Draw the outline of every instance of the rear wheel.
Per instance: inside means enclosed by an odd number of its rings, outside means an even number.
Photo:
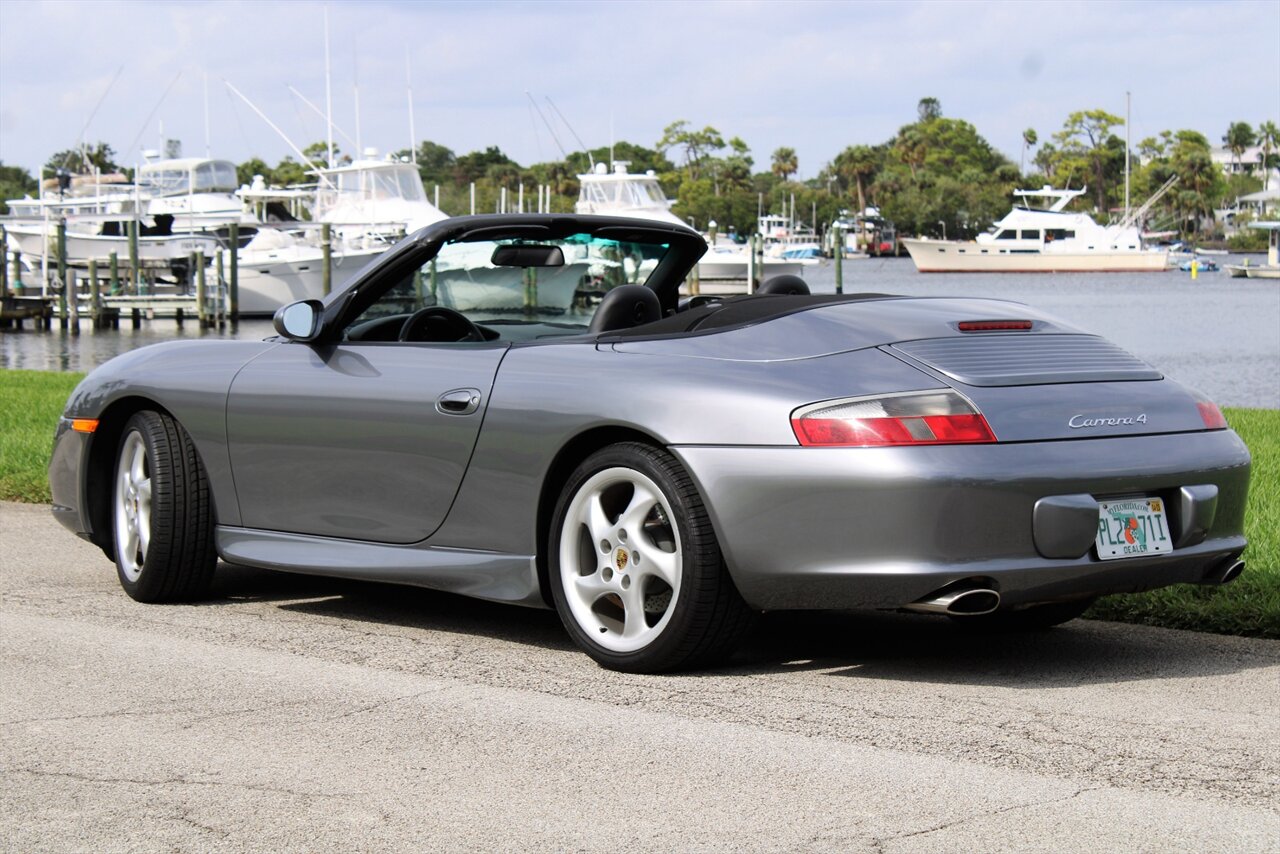
[[[1070,621],[1082,615],[1095,602],[1094,598],[1080,600],[1039,604],[1015,610],[1000,611],[979,615],[950,615],[952,619],[959,625],[969,629],[998,632],[1039,631]]]
[[[593,454],[572,474],[557,505],[550,540],[551,587],[557,610],[573,640],[600,664],[615,670],[652,673],[707,664],[730,654],[750,626],[753,616],[731,582],[703,503],[689,476],[669,453],[640,443],[619,443]]]
[[[118,453],[112,500],[115,555],[120,582],[129,596],[142,602],[177,602],[199,598],[207,592],[217,562],[213,542],[213,513],[207,477],[190,437],[174,419],[163,413],[148,410],[135,413],[125,425]]]

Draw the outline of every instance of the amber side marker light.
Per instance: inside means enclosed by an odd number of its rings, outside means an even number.
[[[1029,320],[983,320],[979,321],[962,321],[958,323],[958,329],[962,332],[1016,331],[1027,331],[1033,329],[1033,322]]]
[[[76,432],[90,434],[96,431],[99,424],[98,419],[72,419],[71,424],[71,429]]]

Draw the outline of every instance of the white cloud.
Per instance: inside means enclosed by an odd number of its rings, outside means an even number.
[[[608,144],[611,116],[617,138],[652,145],[666,124],[682,117],[746,139],[760,165],[782,144],[798,149],[802,175],[813,175],[846,144],[882,142],[912,118],[919,97],[939,97],[946,114],[968,119],[995,145],[1016,159],[1023,127],[1034,126],[1045,140],[1071,110],[1099,107],[1121,114],[1126,89],[1133,91],[1134,140],[1166,128],[1194,127],[1217,141],[1230,121],[1280,117],[1280,4],[1269,2],[1108,3],[998,3],[686,2],[547,3],[330,3],[334,120],[355,136],[353,81],[358,67],[363,143],[387,150],[408,145],[404,56],[412,58],[417,134],[464,152],[495,144],[524,164],[552,156],[555,147],[542,124],[532,125],[526,92],[551,97],[589,145]],[[0,159],[35,169],[55,150],[69,147],[121,61],[126,65],[86,135],[123,151],[141,134],[143,147],[159,143],[158,121],[193,154],[204,150],[203,77],[209,75],[212,151],[238,161],[256,154],[273,163],[288,152],[286,145],[220,83],[229,79],[303,146],[323,136],[323,122],[288,92],[287,83],[324,106],[323,5],[315,2],[56,2],[0,3]],[[1208,26],[1232,40],[1229,63],[1204,37]],[[182,74],[151,122],[143,123],[174,76]],[[556,128],[565,147],[577,148],[569,132]]]

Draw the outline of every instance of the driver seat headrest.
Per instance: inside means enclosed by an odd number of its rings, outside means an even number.
[[[655,292],[641,285],[627,284],[615,287],[606,293],[590,322],[589,332],[598,333],[632,328],[661,319],[661,307],[659,298]]]

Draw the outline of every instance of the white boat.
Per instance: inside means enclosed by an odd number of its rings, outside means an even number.
[[[653,170],[640,174],[628,173],[628,161],[615,161],[611,173],[603,162],[595,164],[593,171],[578,176],[580,183],[580,195],[575,207],[575,213],[629,217],[678,224],[686,224],[671,211],[672,202],[667,199]]]
[[[721,236],[708,246],[708,252],[698,261],[697,270],[700,281],[732,280],[737,281],[747,281],[750,259],[750,246],[736,243]],[[805,264],[798,260],[786,260],[779,258],[765,256],[763,263],[763,278],[767,279],[779,275],[802,275]]]
[[[186,259],[192,252],[201,252],[209,259],[219,250],[221,243],[215,235],[200,233],[162,235],[142,235],[137,238],[138,259],[141,264],[164,265],[175,260]],[[74,266],[85,266],[91,261],[100,264],[108,263],[113,253],[120,265],[126,264],[130,258],[130,246],[127,236],[79,233],[68,227],[65,240],[67,262]],[[29,258],[42,257],[47,249],[50,258],[55,259],[56,249],[52,241],[57,239],[41,226],[9,226],[7,231],[17,250]]]
[[[1047,186],[1039,190],[1016,190],[1015,195],[1024,199],[1043,198],[1052,200],[1047,208],[1017,207],[974,241],[950,241],[927,238],[903,238],[902,242],[920,272],[1087,272],[1162,271],[1168,268],[1168,251],[1147,249],[1136,226],[1136,212],[1117,225],[1101,227],[1088,214],[1065,211],[1066,205],[1086,190],[1057,190]]]
[[[366,158],[344,166],[316,170],[320,180],[312,213],[314,221],[336,225],[339,235],[350,238],[373,234],[387,236],[396,231],[406,235],[448,217],[429,201],[417,167],[409,163],[391,159],[381,160],[374,158],[375,150],[366,149]]]
[[[1250,223],[1248,227],[1267,231],[1269,235],[1267,263],[1262,265],[1250,265],[1246,262],[1242,265],[1230,265],[1226,267],[1232,277],[1243,277],[1251,279],[1280,279],[1280,221],[1262,221]]]
[[[320,299],[323,295],[323,249],[313,241],[309,242],[302,236],[274,229],[262,228],[239,251],[237,276],[240,313],[246,316],[270,316],[283,305],[303,299]],[[336,291],[344,287],[357,272],[388,247],[385,243],[367,249],[337,247],[331,255],[331,290]],[[230,250],[224,250],[223,267],[225,276],[230,268]]]
[[[168,215],[173,217],[172,227],[175,232],[213,229],[233,222],[252,223],[253,219],[246,214],[242,202],[235,194],[239,185],[235,165],[230,161],[205,158],[177,158],[150,161],[139,167],[137,181],[140,202],[139,210],[148,216]]]

